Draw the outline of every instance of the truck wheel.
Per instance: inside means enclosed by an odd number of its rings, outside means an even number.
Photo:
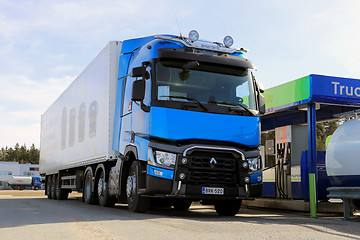
[[[97,182],[97,194],[98,200],[100,205],[104,207],[111,207],[115,205],[115,199],[109,195],[108,183],[105,180],[105,175],[104,171],[101,171],[99,178]]]
[[[52,174],[51,181],[51,198],[53,199],[57,199],[56,189],[57,183],[57,178],[55,174],[53,176]]]
[[[238,212],[241,206],[242,201],[240,200],[219,200],[215,202],[215,209],[219,216],[235,216]]]
[[[51,176],[47,176],[46,179],[46,191],[48,199],[51,199]]]
[[[187,199],[178,199],[174,201],[173,204],[174,209],[178,211],[187,211],[190,207],[192,203],[192,201]]]
[[[127,178],[126,189],[128,208],[129,210],[135,212],[144,212],[148,209],[149,205],[149,199],[145,197],[138,195],[138,188],[137,181],[138,177],[137,174],[138,166],[136,161],[133,161],[129,170],[128,176]]]
[[[84,202],[88,204],[92,204],[93,194],[92,190],[93,188],[93,180],[92,182],[93,177],[91,172],[89,171],[88,171],[85,177],[84,181],[84,185],[83,194]]]
[[[61,189],[61,185],[60,174],[59,174],[57,175],[56,176],[56,199],[59,200],[66,200],[68,198],[68,194],[69,194],[68,190],[64,189]]]

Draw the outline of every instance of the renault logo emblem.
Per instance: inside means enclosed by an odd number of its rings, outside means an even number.
[[[217,163],[216,159],[215,158],[211,158],[210,163],[210,165],[213,169]]]

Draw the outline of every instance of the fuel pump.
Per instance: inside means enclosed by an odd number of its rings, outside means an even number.
[[[304,199],[303,190],[303,185],[304,181],[302,175],[303,168],[301,164],[301,160],[302,152],[307,149],[308,144],[307,139],[307,125],[293,125],[289,126],[285,126],[276,128],[272,131],[262,133],[262,137],[264,140],[264,161],[263,178],[264,180],[263,197],[295,199]]]
[[[275,128],[276,157],[275,178],[276,192],[276,198],[287,198],[291,197],[291,126],[283,126],[285,127]]]

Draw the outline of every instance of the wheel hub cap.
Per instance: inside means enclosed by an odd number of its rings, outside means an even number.
[[[97,188],[98,192],[98,196],[102,196],[104,192],[105,187],[105,183],[104,179],[100,178],[102,179],[99,179],[98,184],[98,190]]]
[[[127,181],[127,185],[126,189],[127,197],[130,197],[134,195],[134,192],[136,184],[135,176],[133,174],[132,176],[128,176]]]

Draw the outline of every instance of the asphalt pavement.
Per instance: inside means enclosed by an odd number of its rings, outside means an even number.
[[[126,205],[117,204],[111,208],[106,208],[94,205],[88,205],[82,202],[79,194],[72,194],[68,200],[61,201],[48,199],[43,195],[43,191],[0,191],[0,239],[12,240],[23,239],[29,240],[34,239],[108,239],[182,239],[289,239],[360,239],[360,221],[357,217],[349,221],[344,221],[341,214],[323,214],[316,218],[312,218],[306,213],[302,213],[254,208],[241,208],[238,214],[233,217],[222,217],[218,216],[212,206],[203,206],[199,204],[193,204],[188,212],[178,212],[170,208],[163,208],[153,209],[145,213],[133,213],[128,211]]]

